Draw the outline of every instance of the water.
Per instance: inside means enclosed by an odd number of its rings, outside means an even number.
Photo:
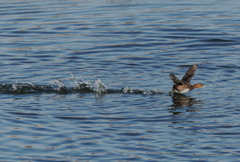
[[[239,94],[239,48],[239,2],[235,0],[226,1],[204,0],[200,2],[195,1],[119,0],[108,1],[96,0],[43,1],[31,0],[9,0],[0,2],[0,31],[1,35],[0,44],[1,68],[0,91],[1,154],[0,159],[4,161],[179,161],[239,161],[240,151],[239,129],[240,123]],[[191,64],[199,64],[198,70],[191,83],[203,83],[207,88],[197,89],[182,96],[167,96],[173,84],[169,78],[169,73],[173,72],[180,79]]]

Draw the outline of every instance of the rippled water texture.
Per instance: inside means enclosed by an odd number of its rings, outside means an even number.
[[[1,0],[0,5],[0,55],[1,59],[0,98],[1,149],[0,161],[157,161],[239,161],[240,153],[240,121],[239,82],[240,78],[239,49],[240,2],[236,0],[225,1],[209,0],[196,1],[128,0],[71,0],[67,1],[49,0]],[[192,64],[198,64],[198,69],[191,83],[202,83],[207,87],[194,90],[184,95],[169,96],[172,86],[172,82],[169,78],[169,73],[173,73],[180,79]]]

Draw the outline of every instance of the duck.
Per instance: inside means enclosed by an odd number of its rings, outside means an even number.
[[[172,91],[168,93],[170,94],[168,95],[177,94],[183,94],[188,92],[196,88],[201,88],[205,87],[202,83],[198,83],[193,85],[191,84],[190,83],[190,82],[195,74],[196,70],[197,70],[198,66],[199,65],[195,64],[191,66],[183,77],[182,80],[178,79],[173,73],[170,74],[170,78],[174,83],[173,88],[172,86]]]

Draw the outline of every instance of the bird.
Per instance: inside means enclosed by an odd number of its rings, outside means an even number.
[[[195,64],[191,66],[183,77],[182,80],[178,79],[173,73],[170,74],[170,78],[174,83],[173,88],[172,86],[172,90],[173,91],[169,92],[169,96],[170,95],[177,93],[175,94],[181,94],[186,93],[196,88],[200,88],[205,87],[202,83],[198,83],[193,85],[191,84],[190,83],[190,82],[192,79],[198,67],[198,66],[199,65]]]

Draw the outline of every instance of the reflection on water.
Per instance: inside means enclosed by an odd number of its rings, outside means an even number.
[[[175,94],[173,95],[172,96],[172,103],[173,103],[170,107],[170,112],[174,114],[175,115],[183,113],[183,111],[189,112],[193,112],[196,111],[195,108],[191,108],[195,105],[194,104],[201,102],[199,100],[195,100],[197,99],[191,97],[184,94]]]
[[[197,101],[193,98],[187,96],[183,94],[174,94],[172,97],[173,106],[176,108],[189,106],[189,107],[195,104],[196,102]]]

